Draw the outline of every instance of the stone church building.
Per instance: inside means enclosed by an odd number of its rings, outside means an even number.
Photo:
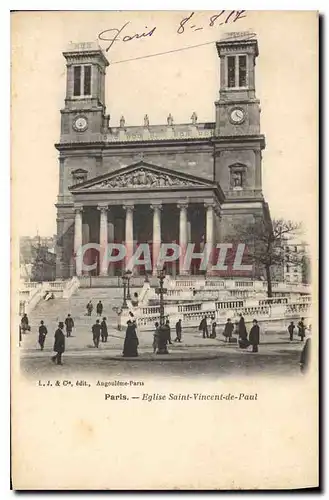
[[[57,204],[56,278],[66,278],[80,273],[75,264],[75,255],[81,245],[92,243],[122,242],[129,246],[147,242],[154,246],[162,242],[185,244],[193,241],[199,249],[206,242],[211,245],[228,240],[230,234],[236,230],[237,225],[251,222],[257,218],[270,220],[269,210],[262,193],[262,151],[265,146],[265,138],[260,132],[260,103],[255,94],[255,67],[258,50],[257,39],[242,36],[239,32],[216,43],[220,68],[219,98],[214,104],[215,122],[199,123],[197,115],[193,112],[190,123],[177,124],[170,112],[164,125],[151,125],[147,114],[141,126],[129,126],[122,115],[119,124],[112,124],[105,108],[105,78],[108,61],[99,46],[93,43],[72,44],[65,54],[67,76],[65,106],[61,111],[61,129],[60,142],[55,146],[59,152],[59,190]],[[121,274],[122,268],[102,265],[98,250],[89,250],[86,255],[89,264],[94,262],[98,264],[93,274],[108,275]],[[168,272],[182,275],[178,262],[171,265]],[[191,273],[199,273],[196,265]],[[214,72],[218,66],[214,60]]]

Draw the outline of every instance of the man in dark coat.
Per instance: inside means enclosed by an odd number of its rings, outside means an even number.
[[[241,340],[247,340],[248,335],[247,332],[243,315],[241,314],[240,313],[239,326],[239,336]]]
[[[107,342],[108,334],[106,319],[106,317],[103,317],[103,319],[100,326],[101,326],[101,341],[103,342]]]
[[[47,330],[46,326],[44,325],[44,321],[41,321],[40,323],[39,332],[39,336],[38,340],[41,350],[45,349],[44,348],[44,345],[47,333],[48,333]]]
[[[94,346],[98,348],[99,346],[100,337],[101,331],[101,325],[99,324],[99,320],[97,319],[95,324],[92,327],[93,338]]]
[[[300,360],[300,365],[301,371],[302,373],[306,372],[309,366],[310,357],[311,343],[311,338],[309,337],[307,338],[302,350]]]
[[[165,328],[166,332],[166,335],[167,343],[172,344],[171,337],[171,333],[170,324],[169,320],[166,320],[166,322],[163,328]]]
[[[63,332],[64,327],[64,323],[59,321],[58,328],[55,333],[55,337],[54,348],[53,350],[58,354],[55,355],[51,358],[54,363],[57,361],[57,365],[62,365],[62,354],[64,353],[65,349],[65,336]]]
[[[97,315],[100,316],[102,315],[103,309],[103,305],[101,301],[100,300],[97,304],[96,309]]]
[[[293,341],[293,337],[295,326],[293,320],[288,327],[289,337],[290,335],[290,341]]]
[[[73,326],[74,328],[74,323],[73,319],[69,313],[67,317],[65,320],[66,331],[66,335],[67,337],[71,337]]]
[[[200,323],[199,327],[199,331],[202,331],[203,337],[204,338],[209,338],[208,327],[207,322],[207,318],[208,317],[204,316]]]
[[[137,357],[138,355],[138,347],[139,343],[136,331],[136,324],[128,319],[126,333],[123,350],[123,356],[126,357]]]
[[[90,316],[91,316],[93,308],[93,306],[91,301],[89,301],[86,307],[87,311],[87,315]]]
[[[252,352],[258,352],[258,346],[260,342],[260,333],[259,326],[257,320],[253,320],[253,325],[250,331],[249,338],[250,343],[252,346]]]
[[[302,317],[300,321],[298,323],[298,335],[301,339],[302,343],[303,342],[306,335],[305,331],[306,329],[304,322],[304,318]]]
[[[181,342],[182,334],[182,328],[181,319],[179,319],[176,324],[176,335],[175,342]]]
[[[226,322],[223,334],[225,338],[225,342],[230,341],[228,340],[232,337],[233,329],[234,331],[234,326],[230,319],[231,318],[227,319],[227,324]]]

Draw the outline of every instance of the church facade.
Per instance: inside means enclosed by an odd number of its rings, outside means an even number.
[[[105,108],[105,73],[109,64],[104,54],[97,44],[90,43],[72,44],[69,50],[63,53],[66,61],[67,79],[65,105],[61,112],[61,129],[60,142],[55,146],[59,152],[59,190],[57,202],[56,278],[67,278],[84,272],[76,266],[76,255],[82,245],[96,246],[114,242],[121,242],[132,249],[141,243],[149,243],[154,249],[162,243],[176,243],[183,247],[192,242],[200,249],[206,242],[212,247],[221,242],[229,240],[239,224],[251,223],[258,218],[270,221],[269,209],[262,192],[262,151],[265,146],[265,138],[260,132],[260,103],[255,94],[255,64],[258,53],[257,39],[232,35],[216,43],[220,67],[219,99],[214,104],[214,122],[200,123],[194,111],[190,123],[177,124],[170,112],[164,125],[151,125],[146,114],[142,126],[129,126],[122,115],[118,125],[112,124]],[[85,255],[88,265],[95,264],[93,274],[106,275],[122,274],[119,266],[103,264],[98,251],[92,248]],[[184,274],[179,261],[168,267],[171,274]],[[195,264],[190,273],[199,273]]]

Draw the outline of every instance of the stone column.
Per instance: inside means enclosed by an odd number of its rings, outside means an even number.
[[[179,225],[179,244],[181,252],[179,263],[179,274],[181,275],[188,274],[188,270],[184,270],[183,267],[184,260],[188,239],[188,233],[187,214],[188,202],[182,202],[177,204],[177,206],[180,210]]]
[[[113,243],[115,234],[114,231],[114,226],[113,219],[109,220],[108,219],[108,224],[107,228],[108,232],[108,243]],[[108,269],[108,275],[113,276],[115,275],[115,266],[119,264],[115,262],[113,262],[109,264]],[[111,212],[110,215],[111,217]]]
[[[82,213],[83,209],[82,205],[74,205],[75,215],[74,239],[74,248],[75,264],[76,276],[82,276],[82,265],[83,261],[82,256]]]
[[[152,255],[153,275],[156,276],[157,274],[157,262],[159,254],[161,242],[161,214],[162,204],[151,204],[151,208],[153,211],[153,234]]]
[[[98,205],[97,209],[100,211],[100,234],[99,238],[100,248],[100,276],[107,276],[108,272],[107,245],[108,247],[108,224],[107,217],[108,205]]]
[[[133,215],[134,205],[132,204],[130,205],[124,205],[123,208],[124,208],[126,212],[125,227],[125,238],[126,252],[125,265],[126,271],[128,268],[128,264],[133,254],[133,243],[134,239],[133,230]]]
[[[206,240],[209,258],[207,267],[210,268],[212,265],[212,257],[214,242],[214,204],[213,202],[209,202],[204,204],[204,205],[206,209]]]

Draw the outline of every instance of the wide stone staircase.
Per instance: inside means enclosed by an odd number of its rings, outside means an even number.
[[[78,349],[92,346],[92,335],[91,330],[92,326],[98,318],[96,314],[96,304],[101,299],[103,306],[103,314],[107,319],[108,330],[110,335],[118,341],[115,343],[121,346],[124,333],[117,331],[117,312],[112,309],[122,306],[122,289],[118,288],[80,288],[69,299],[61,298],[57,298],[47,301],[41,301],[29,315],[29,319],[31,327],[31,332],[23,335],[23,339],[22,346],[27,349],[36,347],[38,339],[38,328],[42,319],[48,330],[48,337],[46,343],[46,347],[52,345],[54,333],[58,325],[58,321],[64,321],[68,313],[73,317],[75,325],[72,338],[67,340],[67,349],[73,348]],[[94,309],[91,317],[86,315],[86,306],[89,300],[93,303]]]

